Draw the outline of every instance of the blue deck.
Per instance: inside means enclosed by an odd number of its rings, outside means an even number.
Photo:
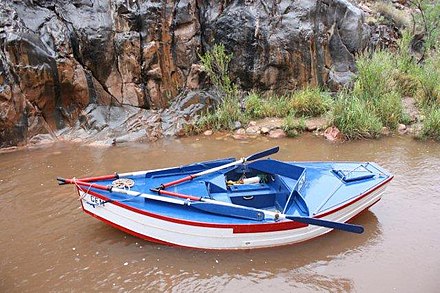
[[[353,163],[315,162],[305,163],[293,162],[285,163],[272,160],[259,160],[252,163],[235,166],[196,178],[191,181],[186,182],[167,188],[168,191],[211,199],[218,201],[236,204],[247,207],[282,212],[289,215],[310,216],[330,210],[345,203],[374,188],[388,179],[391,175],[374,163]],[[255,224],[255,221],[210,213],[188,206],[167,203],[138,197],[92,189],[114,201],[120,201],[125,205],[147,212],[182,220],[211,223],[240,224]],[[147,194],[158,195],[150,190],[168,182],[218,166],[233,162],[235,159],[225,159],[148,172],[145,176],[130,177],[136,182],[130,190]],[[238,183],[244,178],[254,178],[257,176],[262,179],[257,183],[247,184]],[[111,185],[112,180],[96,182],[102,185]],[[229,186],[226,182],[236,182]]]

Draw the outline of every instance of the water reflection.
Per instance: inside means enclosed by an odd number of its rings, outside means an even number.
[[[352,255],[362,253],[381,238],[381,231],[377,217],[371,212],[367,211],[355,219],[355,222],[364,225],[366,229],[365,234],[357,235],[336,231],[314,240],[296,245],[265,249],[242,251],[207,251],[163,246],[143,241],[114,229],[98,222],[91,224],[81,237],[90,244],[94,243],[98,249],[93,257],[93,263],[87,265],[92,267],[111,264],[112,270],[108,275],[100,275],[106,281],[95,279],[90,281],[100,285],[96,289],[107,289],[115,286],[119,289],[159,289],[174,291],[188,290],[195,291],[201,288],[210,291],[221,291],[228,288],[236,290],[240,288],[244,291],[248,292],[252,291],[252,287],[285,289],[300,288],[306,290],[325,290],[350,291],[355,288],[351,279],[334,276],[322,269],[335,259],[343,259],[348,258]],[[114,262],[116,254],[121,257],[119,262]],[[98,247],[106,247],[106,251],[101,251]],[[94,251],[92,244],[87,250]],[[123,280],[121,274],[127,276]],[[80,266],[74,271],[80,271]],[[140,280],[150,280],[144,283]]]

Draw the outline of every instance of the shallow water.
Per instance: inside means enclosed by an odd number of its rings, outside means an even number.
[[[339,144],[332,144],[320,138],[306,136],[299,139],[269,140],[262,138],[247,142],[233,140],[221,137],[207,137],[164,140],[155,143],[126,145],[111,147],[96,147],[64,144],[0,154],[0,292],[95,291],[109,291],[236,292],[294,291],[298,292],[325,291],[388,292],[440,292],[440,232],[440,144],[416,141],[406,137],[387,138],[375,141],[361,141]],[[229,156],[242,157],[278,144],[281,148],[280,152],[272,157],[283,160],[336,160],[375,161],[393,173],[395,177],[380,202],[353,221],[365,226],[365,234],[357,235],[336,231],[302,244],[261,250],[220,252],[169,247],[141,240],[114,229],[82,212],[77,196],[72,186],[57,186],[56,176],[79,177],[164,167]]]

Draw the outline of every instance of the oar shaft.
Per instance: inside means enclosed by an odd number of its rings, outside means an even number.
[[[116,172],[115,174],[99,176],[94,177],[80,178],[78,180],[83,182],[98,181],[107,180],[118,179],[119,177],[119,176]]]
[[[230,167],[237,166],[237,165],[245,163],[247,161],[252,161],[278,152],[279,151],[279,147],[277,146],[251,155],[245,158],[242,158],[236,161],[223,165],[212,168],[209,169],[198,173],[187,176],[183,178],[162,184],[161,185],[158,189],[162,189],[179,184],[184,182],[189,181],[197,177],[213,173]]]
[[[220,166],[209,169],[195,174],[189,175],[185,177],[169,182],[162,184],[161,183],[160,189],[162,189],[177,185],[184,182],[190,181],[197,177],[209,174],[234,166],[241,164],[244,160],[242,159],[236,161]]]
[[[195,201],[200,201],[201,199],[201,197],[191,196],[193,195],[187,195],[179,193],[169,191],[161,189],[152,189],[152,191],[157,192],[160,194],[172,196],[180,198],[189,199]]]
[[[111,186],[104,186],[99,184],[87,182],[81,181],[83,180],[73,179],[67,179],[59,177],[57,179],[60,185],[65,184],[72,184],[90,187],[90,188],[94,188],[106,191],[111,191]]]
[[[191,176],[194,178],[205,175],[209,174],[231,167],[236,166],[245,162],[244,158],[243,158],[236,161],[220,166],[212,168],[208,170],[203,171],[193,175]]]
[[[189,175],[189,176],[184,177],[177,180],[172,181],[167,183],[162,184],[161,187],[162,189],[165,188],[176,185],[182,183],[186,181],[189,181],[193,179],[194,177],[193,175]]]

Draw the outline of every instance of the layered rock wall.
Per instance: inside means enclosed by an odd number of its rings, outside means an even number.
[[[354,72],[354,55],[366,46],[369,33],[360,10],[345,0],[253,0],[222,1],[204,0],[156,1],[130,0],[0,0],[0,147],[26,143],[33,136],[44,133],[56,138],[62,129],[78,126],[88,131],[88,124],[82,124],[78,117],[88,116],[91,104],[99,105],[100,110],[108,108],[106,120],[111,120],[111,107],[136,107],[146,115],[158,115],[156,110],[166,108],[183,92],[198,91],[203,78],[198,56],[220,42],[234,56],[230,66],[232,79],[244,89],[274,90],[280,92],[291,90],[309,84],[336,87],[349,81]],[[179,120],[168,112],[162,118]],[[169,127],[169,121],[161,122]]]

